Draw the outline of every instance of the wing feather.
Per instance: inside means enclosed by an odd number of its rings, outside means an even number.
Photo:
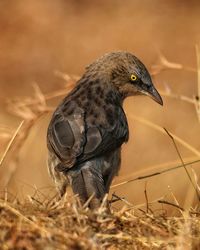
[[[53,117],[51,121],[48,129],[47,138],[50,145],[53,150],[62,163],[63,161],[66,169],[73,167],[76,162],[77,157],[81,154],[83,150],[83,146],[85,142],[85,133],[84,118],[84,114],[81,109],[77,109],[71,116],[67,116],[62,112],[57,112]]]
[[[59,171],[66,171],[72,167],[76,164],[80,164],[95,157],[99,156],[110,151],[110,152],[121,146],[122,143],[128,140],[128,127],[126,117],[121,107],[119,107],[116,116],[115,123],[111,126],[100,126],[98,123],[95,125],[86,124],[85,115],[83,109],[77,109],[72,115],[68,116],[61,112],[58,112],[53,118],[50,124],[48,132],[48,139],[52,148],[58,157],[64,164]]]

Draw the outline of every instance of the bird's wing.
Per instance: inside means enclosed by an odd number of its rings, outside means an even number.
[[[57,171],[65,171],[74,166],[75,165],[99,156],[110,151],[112,151],[119,147],[123,142],[127,141],[128,137],[128,127],[125,115],[122,109],[120,107],[114,123],[111,127],[107,124],[104,126],[99,126],[98,124],[89,126],[84,118],[84,111],[81,109],[78,110],[70,116],[67,116],[61,112],[57,112],[51,122],[49,127],[48,134],[48,140],[55,153],[58,157],[64,164],[59,165]]]
[[[111,126],[98,126],[98,125],[91,127],[87,129],[86,138],[86,143],[84,149],[84,154],[82,155],[82,159],[85,160],[95,157],[114,150],[121,146],[121,144],[127,141],[128,139],[128,126],[127,122],[126,117],[122,108],[120,107],[119,106],[118,110],[114,124]]]
[[[71,168],[75,164],[77,157],[81,154],[83,150],[83,146],[85,143],[85,130],[84,117],[84,113],[82,109],[77,109],[74,113],[67,117],[61,110],[55,113],[51,121],[49,128],[48,127],[47,139],[53,150],[57,156],[64,165],[65,169]]]

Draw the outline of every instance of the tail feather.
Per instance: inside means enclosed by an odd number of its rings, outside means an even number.
[[[74,193],[78,194],[82,202],[85,203],[92,195],[93,197],[90,202],[89,206],[92,208],[100,207],[99,206],[102,200],[105,195],[105,187],[103,178],[99,168],[97,168],[93,165],[89,164],[92,162],[87,162],[83,167],[82,165],[78,172],[72,179],[72,188]]]

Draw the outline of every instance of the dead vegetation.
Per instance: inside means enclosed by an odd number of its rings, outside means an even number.
[[[104,204],[98,211],[92,212],[80,205],[76,197],[72,197],[68,195],[62,200],[57,203],[56,198],[46,197],[40,190],[36,190],[34,195],[26,197],[22,202],[5,191],[0,202],[0,249],[86,249],[196,249],[200,249],[200,221],[199,202],[188,210],[180,206],[173,194],[173,203],[162,197],[154,201],[149,201],[146,188],[145,189],[145,204],[135,206],[125,199],[114,194],[111,200],[111,204],[115,204],[115,202],[120,202],[124,205],[122,209],[117,209],[112,205],[112,214],[106,214]],[[43,94],[37,84],[33,84],[34,96],[22,99],[9,100],[7,106],[10,113],[19,117],[21,121],[16,131],[12,132],[7,128],[2,126],[0,135],[2,139],[9,140],[8,144],[0,160],[0,167],[6,164],[7,172],[6,176],[1,176],[1,185],[6,188],[11,180],[13,175],[17,169],[21,150],[34,124],[45,114],[53,109],[48,105],[48,101],[66,94],[74,85],[78,77],[74,76],[70,78],[68,75],[57,72],[65,81],[63,88],[48,94]],[[131,178],[131,173],[126,180],[117,184],[113,185],[113,187],[121,186],[134,181],[148,178],[181,168],[184,168],[187,175],[199,201],[200,193],[197,176],[193,170],[187,171],[191,164],[199,163],[200,151],[179,137],[163,128],[141,117],[131,115],[130,117],[159,132],[166,134],[172,141],[180,161],[180,164],[175,164],[166,163],[162,168],[154,166],[152,173],[138,176]],[[160,93],[169,98],[174,98],[194,105],[199,120],[199,109],[200,105],[199,94],[200,87],[199,60],[199,51],[197,46],[198,70],[186,67],[180,64],[170,62],[162,55],[160,55],[160,63],[152,68],[152,74],[157,76],[162,70],[175,69],[186,70],[197,72],[198,78],[198,91],[197,95],[191,98],[187,96],[172,94],[169,88]],[[188,149],[196,157],[187,162],[182,158],[178,148],[179,144]],[[177,216],[170,217],[167,212],[167,207],[170,207],[177,212]],[[156,203],[160,205],[160,209],[154,209],[151,205]]]
[[[81,207],[76,199],[71,197],[66,197],[62,201],[58,202],[46,200],[40,201],[33,197],[21,204],[15,200],[11,203],[5,200],[0,200],[0,212],[1,216],[0,231],[0,249],[95,249],[176,249],[199,249],[200,241],[200,225],[199,214],[194,211],[190,212],[184,212],[180,210],[182,216],[176,217],[166,217],[165,210],[154,212],[151,211],[147,212],[142,209],[133,208],[125,206],[121,211],[113,211],[113,214],[106,214],[103,205],[98,211],[92,212],[85,208]]]

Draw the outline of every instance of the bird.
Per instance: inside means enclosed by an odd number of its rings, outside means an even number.
[[[72,90],[63,100],[54,111],[47,130],[48,168],[50,175],[54,181],[61,198],[65,194],[67,186],[71,186],[73,191],[79,198],[83,204],[89,202],[88,206],[92,209],[98,208],[101,204],[105,196],[109,191],[113,178],[118,175],[121,163],[121,148],[122,144],[128,142],[129,136],[129,131],[127,119],[123,107],[123,102],[128,96],[145,95],[150,97],[159,104],[163,106],[163,100],[153,84],[151,77],[147,69],[141,61],[135,56],[129,52],[125,51],[118,51],[105,54],[86,67],[85,71]]]

